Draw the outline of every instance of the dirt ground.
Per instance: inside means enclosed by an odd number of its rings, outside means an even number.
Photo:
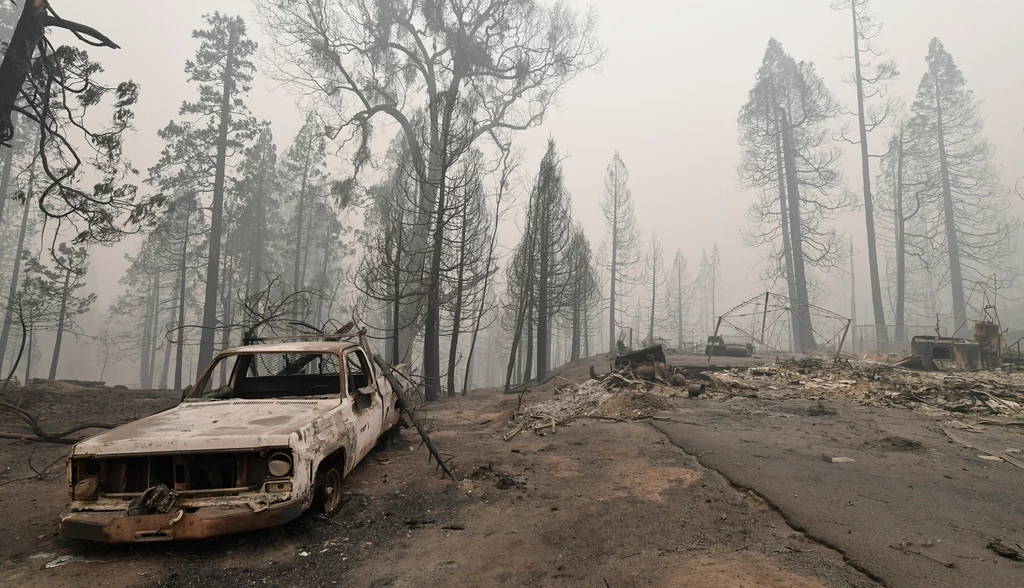
[[[352,585],[384,587],[436,585],[551,586],[868,586],[873,582],[843,562],[842,556],[791,529],[780,516],[753,493],[734,489],[726,480],[668,442],[666,436],[647,424],[583,421],[540,435],[526,432],[505,443],[501,432],[518,398],[481,390],[466,399],[447,400],[434,406],[429,416],[437,444],[455,456],[459,483],[440,478],[409,430],[398,446],[374,451],[347,480],[347,501],[341,513],[330,519],[310,516],[271,530],[189,543],[106,546],[66,540],[56,537],[57,516],[67,502],[61,459],[68,447],[9,440],[0,441],[0,463],[7,464],[0,480],[0,573],[11,585],[68,586]],[[60,426],[58,406],[72,406],[75,419],[140,415],[176,402],[174,394],[113,391],[57,391],[32,398],[31,406],[47,415],[45,423]],[[588,367],[582,364],[560,374],[568,379],[584,379]],[[49,569],[44,566],[62,556],[73,556],[71,563]],[[551,386],[526,396],[531,403],[550,392]],[[18,430],[16,423],[0,420],[2,430]]]
[[[0,575],[8,585],[61,586],[395,586],[809,586],[1021,585],[1021,564],[992,554],[983,543],[994,532],[1013,540],[1024,525],[1011,511],[1021,498],[1020,471],[1009,464],[978,460],[976,453],[938,437],[944,421],[900,409],[876,410],[834,402],[816,417],[808,402],[767,400],[710,393],[698,399],[668,398],[653,404],[626,398],[608,404],[621,414],[657,412],[675,421],[613,422],[597,418],[581,419],[539,434],[528,430],[503,441],[519,398],[489,389],[433,405],[428,415],[435,442],[454,458],[459,483],[439,477],[413,432],[405,429],[398,445],[373,451],[347,480],[346,504],[334,518],[308,516],[274,529],[195,542],[108,546],[61,539],[56,535],[57,517],[68,501],[61,462],[67,446],[0,439]],[[54,390],[25,399],[55,429],[68,421],[130,419],[175,404],[178,395],[164,392]],[[559,369],[557,378],[525,395],[524,405],[551,400],[559,383],[585,381],[590,365],[607,368],[607,361],[600,358]],[[1015,429],[975,431],[983,442],[1014,448]],[[854,463],[826,463],[822,452],[852,457]],[[17,423],[0,414],[0,431],[21,431]],[[64,566],[44,567],[63,555],[75,558]]]

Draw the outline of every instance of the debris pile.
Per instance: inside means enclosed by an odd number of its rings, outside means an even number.
[[[632,420],[654,417],[656,413],[672,408],[669,398],[686,396],[697,397],[707,392],[710,399],[719,400],[743,397],[765,400],[817,400],[822,411],[828,411],[821,401],[842,400],[880,407],[928,408],[947,412],[1019,416],[1024,410],[1024,372],[995,370],[948,372],[915,371],[894,365],[867,360],[825,359],[810,357],[751,367],[676,367],[662,363],[657,347],[618,357],[611,372],[602,376],[591,369],[591,379],[578,384],[561,379],[566,383],[557,387],[553,398],[517,409],[506,430],[506,441],[526,430],[545,435],[560,426],[581,418]]]
[[[989,370],[973,372],[920,372],[873,362],[846,362],[836,366],[816,358],[748,368],[736,368],[706,375],[711,378],[710,392],[724,392],[732,396],[747,396],[770,400],[802,399],[807,400],[850,400],[864,404],[889,407],[914,407],[922,404],[952,412],[977,412],[1013,415],[1024,410],[1024,373]]]
[[[520,408],[515,412],[505,436],[506,441],[523,431],[531,430],[539,434],[555,431],[557,427],[581,418],[591,418],[615,420],[632,420],[653,416],[655,413],[672,408],[667,398],[697,394],[689,392],[686,380],[679,376],[670,376],[662,364],[661,369],[649,370],[649,366],[635,366],[619,367],[604,376],[596,376],[579,384],[568,382],[555,388],[555,396],[548,400]],[[695,387],[703,391],[702,384]]]

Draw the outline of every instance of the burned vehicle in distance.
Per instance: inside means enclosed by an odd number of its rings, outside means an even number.
[[[393,389],[375,361],[364,333],[327,340],[284,340],[230,349],[218,355],[175,407],[76,443],[68,459],[67,478],[73,503],[61,514],[60,534],[65,537],[116,543],[198,538],[268,527],[292,520],[310,508],[330,515],[340,507],[342,481],[386,432],[398,430],[400,392]]]

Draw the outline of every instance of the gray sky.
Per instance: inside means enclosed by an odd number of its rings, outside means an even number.
[[[725,285],[718,308],[726,308],[763,290],[756,280],[758,253],[742,245],[738,229],[753,195],[739,190],[734,169],[738,159],[736,115],[747,94],[769,38],[775,36],[795,59],[813,61],[837,99],[853,102],[853,87],[841,82],[853,63],[836,59],[851,52],[849,13],[832,12],[829,0],[594,0],[601,18],[599,38],[609,53],[602,68],[571,83],[542,127],[519,135],[519,143],[527,149],[527,171],[532,175],[550,135],[565,156],[564,173],[578,215],[596,248],[603,236],[603,219],[599,207],[605,168],[617,148],[629,168],[637,216],[646,243],[651,230],[658,232],[668,258],[681,248],[695,273],[701,249],[720,244]],[[1020,23],[1024,21],[1024,3],[1020,0],[874,0],[873,9],[886,25],[878,44],[899,62],[902,75],[892,88],[910,104],[923,71],[928,40],[940,37],[981,101],[989,141],[998,148],[996,159],[1008,187],[1024,174],[1024,114],[1022,110],[1024,45],[1020,40]],[[175,115],[182,100],[194,97],[194,89],[185,84],[184,61],[195,53],[190,31],[202,25],[201,14],[213,10],[245,16],[254,30],[247,0],[182,0],[172,3],[102,0],[75,2],[53,1],[63,16],[96,26],[123,47],[118,51],[95,49],[90,53],[107,67],[107,81],[131,77],[142,85],[136,132],[126,150],[141,171],[153,164],[162,145],[155,133]],[[257,79],[249,103],[255,116],[272,120],[279,150],[285,148],[302,120],[287,94],[271,82]],[[839,224],[854,238],[857,255],[859,313],[869,302],[862,212],[856,212]],[[109,283],[121,276],[125,245],[98,253],[93,278]],[[859,158],[849,147],[844,168],[851,189],[860,194]],[[833,309],[846,314],[849,309],[847,285],[833,284]],[[100,308],[105,309],[117,291],[100,287]],[[885,144],[884,131],[871,138],[875,153]],[[267,42],[262,30],[250,31],[261,46]]]

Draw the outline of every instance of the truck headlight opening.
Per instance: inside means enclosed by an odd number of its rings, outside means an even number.
[[[268,469],[271,475],[275,477],[284,477],[291,473],[292,469],[292,461],[291,456],[283,452],[276,452],[269,457],[268,462]]]

